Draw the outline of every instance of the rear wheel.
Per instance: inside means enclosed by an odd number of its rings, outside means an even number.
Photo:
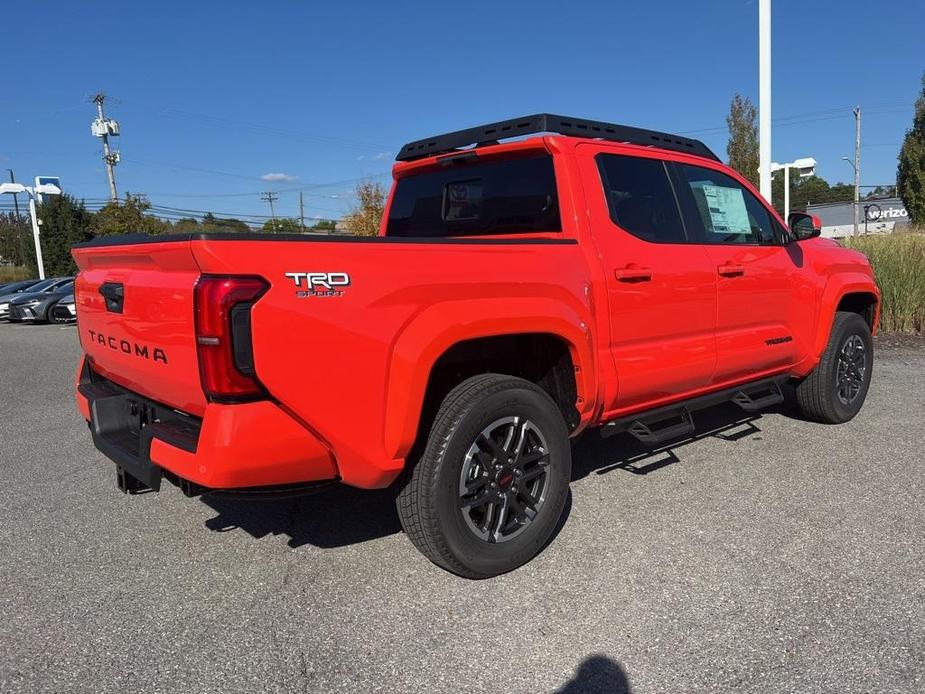
[[[835,316],[828,344],[816,369],[796,387],[797,402],[803,415],[809,419],[824,423],[837,424],[849,421],[859,412],[865,400],[871,381],[873,366],[873,344],[869,327],[862,317],[855,313],[839,312]]]
[[[435,418],[423,453],[408,475],[398,496],[398,512],[406,533],[418,549],[437,565],[464,577],[485,578],[515,569],[535,556],[549,540],[561,516],[568,492],[571,464],[567,427],[557,406],[545,392],[526,380],[488,373],[468,379],[448,393]]]

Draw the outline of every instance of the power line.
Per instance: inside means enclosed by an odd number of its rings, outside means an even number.
[[[306,132],[270,126],[266,123],[253,123],[245,121],[231,119],[172,108],[161,110],[162,115],[168,118],[179,119],[186,121],[193,120],[208,126],[248,130],[254,132],[279,136],[298,141],[335,145],[364,151],[387,150],[387,146],[381,144],[361,141],[347,138],[313,134]]]
[[[255,176],[249,176],[222,171],[179,164],[154,161],[135,157],[125,160],[135,164],[140,163],[144,165],[148,165],[161,166],[169,168],[180,169],[213,175],[217,175],[236,178],[251,181],[259,181],[263,182],[263,179]]]
[[[792,115],[772,119],[772,123],[779,126],[793,125],[832,120],[846,117],[852,113],[854,107],[841,107]],[[884,104],[886,105],[875,106],[865,111],[868,115],[872,114],[881,115],[904,112],[910,107],[905,105],[901,108],[894,108],[897,104]],[[727,131],[728,126],[724,125],[709,128],[681,131],[677,134],[704,134]]]
[[[371,179],[376,179],[391,176],[391,171],[387,171],[374,174],[336,181],[312,184],[295,187],[276,189],[276,193],[296,192],[322,189],[345,185]],[[217,198],[250,197],[260,194],[260,190],[236,193],[182,193],[160,192],[150,194],[165,197],[192,198]]]

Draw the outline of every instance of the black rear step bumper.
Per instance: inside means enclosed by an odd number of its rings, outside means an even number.
[[[94,445],[118,466],[117,477],[119,488],[126,493],[148,490],[159,491],[164,471],[152,462],[150,455],[152,439],[157,438],[173,446],[192,453],[197,451],[201,420],[180,413],[121,387],[101,377],[90,368],[89,360],[85,360],[78,386],[79,393],[87,399],[90,415],[89,423]],[[191,486],[183,491],[196,492]]]
[[[220,488],[208,487],[184,478],[157,465],[151,458],[151,445],[154,439],[193,454],[197,453],[203,420],[179,412],[169,407],[128,390],[102,377],[91,368],[89,359],[84,359],[77,390],[87,401],[90,418],[88,422],[95,447],[117,465],[117,487],[126,494],[160,490],[161,482],[166,479],[176,485],[189,497],[205,494],[228,496],[258,500],[268,500],[312,494],[339,483],[338,479],[252,487]]]

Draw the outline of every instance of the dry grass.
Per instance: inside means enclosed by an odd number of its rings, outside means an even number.
[[[918,334],[925,334],[925,230],[921,230],[887,235],[868,236],[845,240],[845,245],[863,252],[870,260],[883,296],[880,325],[882,330]]]
[[[12,282],[29,278],[30,276],[28,269],[20,266],[0,266],[0,284]]]

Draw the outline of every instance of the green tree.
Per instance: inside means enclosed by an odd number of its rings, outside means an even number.
[[[729,113],[726,120],[729,133],[729,137],[727,145],[727,156],[729,165],[757,187],[759,180],[758,170],[759,166],[759,150],[757,116],[757,110],[750,100],[736,93],[732,100]]]
[[[813,176],[802,178],[796,175],[791,170],[790,183],[790,211],[805,211],[808,204],[819,204],[849,201],[853,200],[854,189],[852,184],[838,183],[831,185],[824,179],[818,176]],[[772,180],[772,201],[775,207],[782,216],[784,204],[784,180],[783,172],[776,172]]]
[[[182,218],[173,223],[173,231],[178,233],[195,232],[201,231],[201,226],[198,220],[194,218]]]
[[[323,219],[318,221],[309,227],[310,231],[333,233],[336,228],[336,221],[334,220]]]
[[[33,245],[30,222],[28,217],[23,215],[18,216],[13,212],[0,214],[0,260],[4,264],[11,264],[17,266],[25,265]]]
[[[274,220],[272,219],[266,221],[262,227],[262,231],[274,233],[297,233],[302,231],[301,223],[298,219],[290,218],[278,218]]]
[[[252,231],[251,227],[246,223],[238,219],[232,218],[220,218],[216,217],[211,213],[206,213],[203,218],[199,228],[194,230],[208,233],[215,232],[248,232]]]
[[[141,197],[126,193],[125,199],[120,202],[111,202],[104,206],[93,217],[93,230],[96,235],[110,235],[136,233],[157,234],[168,233],[174,229],[171,223],[156,218],[145,213],[151,206],[149,202]]]
[[[76,274],[76,266],[70,253],[70,249],[74,244],[90,240],[93,236],[92,226],[93,216],[86,210],[84,203],[67,194],[45,196],[45,202],[37,209],[37,215],[41,222],[41,245],[44,269],[47,276]],[[32,272],[36,271],[36,263],[33,253],[28,253],[26,259],[26,263]]]
[[[862,196],[863,199],[868,200],[891,197],[896,197],[896,186],[892,185],[878,185],[867,193]]]
[[[907,131],[899,156],[897,175],[897,189],[909,214],[910,221],[914,224],[925,224],[925,74],[922,76],[922,89],[915,103],[915,112],[911,129]]]
[[[374,236],[378,235],[379,230],[384,210],[386,196],[385,191],[379,183],[367,180],[359,183],[356,189],[357,206],[344,216],[344,222],[350,233],[360,236]]]

